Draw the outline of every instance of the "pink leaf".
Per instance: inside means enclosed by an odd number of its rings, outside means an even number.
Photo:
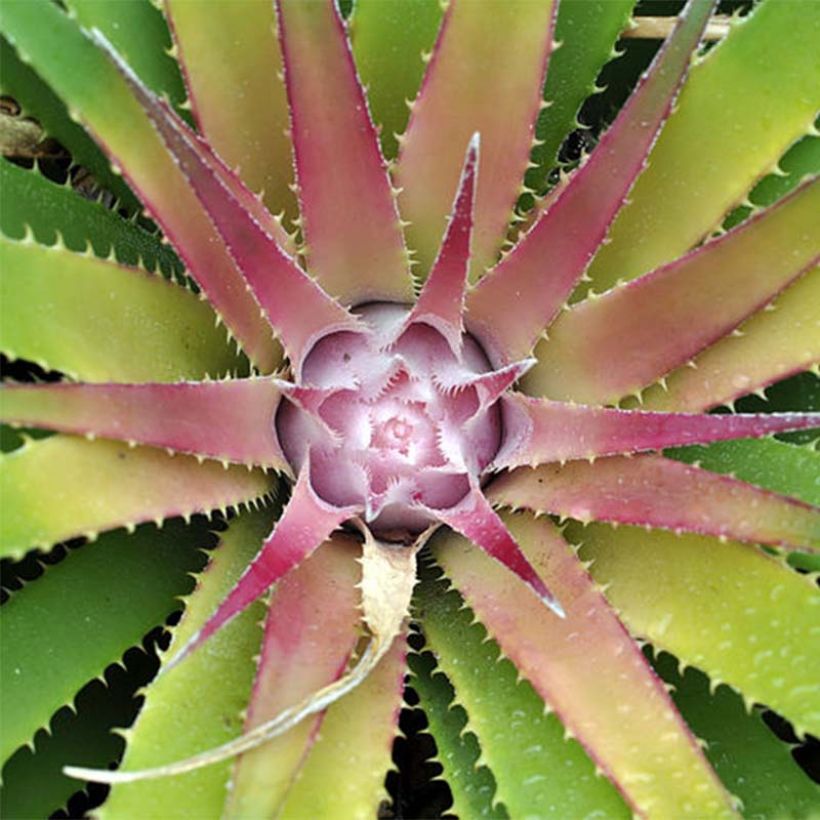
[[[636,458],[610,457],[592,463],[576,462],[564,465],[544,465],[533,470],[522,468],[500,477],[487,492],[492,503],[586,521],[592,520],[652,527],[786,547],[820,549],[820,509],[737,480],[655,455],[644,455]]]
[[[248,708],[245,731],[249,731],[334,681],[343,673],[359,637],[358,625],[361,617],[357,585],[361,575],[357,560],[361,551],[353,538],[337,534],[277,584],[268,612],[260,662]],[[226,813],[232,816],[272,816],[280,808],[297,773],[305,763],[324,719],[323,713],[306,720],[290,731],[241,756],[236,763]]]
[[[173,112],[137,79],[117,54],[109,48],[108,52],[173,156],[223,240],[275,332],[280,338],[297,371],[303,357],[322,334],[336,330],[358,328],[355,320],[300,269],[278,244],[274,234],[282,229],[244,185]]]
[[[528,392],[589,403],[611,403],[658,380],[734,330],[740,324],[761,310],[781,291],[820,261],[820,244],[817,237],[817,215],[820,210],[820,185],[816,178],[807,181],[775,205],[721,237],[648,274],[578,304],[558,318],[550,330],[549,339],[538,347],[539,364],[527,378]]]
[[[439,253],[418,300],[405,321],[404,328],[415,322],[424,322],[436,328],[447,340],[454,353],[459,356],[462,345],[463,319],[465,291],[469,269],[475,191],[480,141],[480,134],[474,134],[469,144],[459,185],[449,222]]]
[[[269,467],[288,472],[289,468],[279,447],[274,430],[274,417],[281,393],[269,377],[214,382],[190,382],[171,384],[75,384],[9,385],[0,389],[0,419],[11,423],[138,443],[226,461]]]
[[[483,411],[494,403],[519,379],[528,371],[536,361],[532,359],[527,359],[492,371],[475,375],[469,374],[465,375],[463,368],[441,368],[436,375],[436,380],[439,385],[446,390],[462,390],[469,387],[476,390],[478,402],[475,412]]]
[[[564,609],[526,558],[511,534],[479,489],[474,489],[463,502],[453,508],[435,511],[439,520],[472,541],[475,545],[513,572],[531,588],[542,602],[560,617],[564,617]]]
[[[334,508],[320,501],[311,488],[306,465],[294,487],[290,501],[257,555],[231,591],[203,626],[179,651],[162,670],[167,671],[207,640],[213,634],[253,602],[322,544],[340,524],[357,511],[349,508]]]
[[[519,393],[507,395],[504,400],[508,413],[508,439],[495,461],[495,468],[505,468],[637,452],[691,444],[701,444],[730,439],[759,437],[792,430],[808,429],[820,426],[820,413],[744,414],[725,414],[715,415],[653,412],[594,407],[531,398]]]
[[[497,356],[511,360],[530,354],[542,331],[548,326],[583,275],[641,170],[658,134],[670,112],[715,0],[691,0],[671,37],[666,42],[649,71],[595,149],[587,163],[571,177],[566,186],[507,257],[479,283],[468,299],[469,319],[474,330]]]
[[[308,2],[277,0],[280,34],[290,111],[302,224],[307,246],[308,267],[325,289],[350,306],[370,301],[409,302],[413,297],[412,281],[397,208],[377,137],[355,69],[343,22],[331,1]]]

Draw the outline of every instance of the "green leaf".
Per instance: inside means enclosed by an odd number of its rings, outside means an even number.
[[[762,394],[750,394],[736,401],[735,409],[740,413],[791,411],[797,409],[809,411],[820,411],[820,377],[818,373],[807,370],[768,386]],[[815,428],[778,435],[779,440],[799,444],[811,444],[820,440],[820,429]],[[812,333],[819,345],[813,361],[807,363],[807,367],[814,367],[820,357],[820,323],[816,323],[813,330],[799,324],[796,317],[792,312],[791,317],[798,330],[803,332],[803,338],[807,341]],[[820,265],[806,275],[816,283],[816,290],[812,293],[807,288],[800,291],[804,297],[808,296],[812,307],[819,303],[813,296],[820,296]],[[816,319],[816,310],[812,318]]]
[[[527,173],[526,184],[540,192],[546,187],[548,173],[557,163],[559,150],[566,137],[577,125],[576,117],[585,99],[596,91],[595,80],[605,63],[616,55],[614,47],[619,35],[627,25],[635,0],[562,0],[558,9],[555,38],[561,45],[551,56],[544,92],[544,100],[550,103],[548,108],[540,112],[536,129],[536,137],[542,143],[533,148],[532,161],[538,165]]]
[[[620,279],[631,279],[682,254],[720,224],[723,218],[773,166],[792,143],[810,131],[820,102],[816,79],[820,71],[820,51],[816,48],[820,32],[820,4],[767,0],[759,4],[748,18],[736,23],[730,35],[693,68],[678,101],[677,110],[667,124],[651,154],[648,167],[630,194],[631,204],[618,216],[610,235],[612,241],[599,252],[589,271],[596,292],[610,287]]]
[[[787,194],[807,175],[820,173],[820,138],[812,135],[807,135],[792,146],[778,163],[780,173],[767,175],[754,187],[749,196],[750,202],[757,207],[770,205]],[[742,206],[729,215],[723,226],[727,230],[751,215],[752,209],[747,206]]]
[[[33,69],[20,60],[14,49],[4,38],[0,37],[0,90],[15,99],[22,107],[25,113],[36,118],[48,134],[58,140],[70,153],[74,163],[90,171],[98,183],[118,197],[121,205],[133,212],[139,209],[139,203],[121,176],[115,173],[105,155],[84,129],[71,118],[65,104],[38,75]]]
[[[752,390],[767,389],[767,397],[773,393],[772,382],[815,365],[820,358],[820,326],[817,322],[816,306],[820,301],[820,266],[804,274],[774,298],[767,309],[758,311],[740,326],[738,335],[730,334],[706,349],[694,358],[693,365],[680,367],[667,376],[664,384],[653,384],[643,395],[643,405],[648,409],[698,412],[718,405],[735,403],[736,408],[749,405],[749,397],[737,399]],[[637,401],[633,398],[624,405],[635,406]],[[815,437],[810,431],[797,435]],[[771,405],[763,405],[763,411],[772,410]],[[796,405],[792,404],[787,409],[795,409]]]
[[[166,22],[157,4],[147,0],[66,0],[66,5],[82,27],[88,30],[96,29],[110,42],[147,86],[159,94],[166,96],[176,108],[186,100],[185,89],[178,65],[170,53],[172,43]]]
[[[285,212],[291,218],[296,216],[296,201],[289,186],[293,181],[293,160],[288,128],[288,109],[284,84],[281,80],[282,62],[277,36],[274,3],[267,0],[244,0],[238,14],[235,0],[210,0],[206,3],[187,0],[166,0],[165,4],[199,128],[211,145],[230,167],[237,168],[243,180],[251,190],[263,193],[263,199],[271,213]]]
[[[487,766],[479,763],[481,752],[477,738],[468,725],[469,719],[465,710],[455,699],[455,692],[451,683],[444,673],[437,669],[433,653],[425,652],[421,654],[410,654],[409,663],[412,674],[411,685],[417,693],[428,722],[428,728],[435,741],[438,761],[443,766],[443,778],[449,786],[453,799],[452,812],[461,817],[507,817],[501,805],[493,806],[493,797],[496,791],[495,779]]]
[[[106,258],[113,251],[115,258],[123,264],[140,265],[153,272],[158,266],[164,274],[181,273],[182,265],[175,253],[168,245],[161,243],[158,237],[140,228],[133,222],[120,218],[116,213],[97,202],[90,201],[68,187],[57,185],[35,171],[29,171],[5,161],[0,163],[0,233],[12,239],[23,240],[26,235],[26,227],[30,228],[39,243],[53,246],[62,239],[65,246],[72,251],[85,252],[89,242],[96,256]]]
[[[407,101],[415,101],[425,68],[424,56],[432,50],[438,33],[442,15],[442,6],[439,0],[407,0],[401,3],[386,3],[381,0],[356,0],[350,25],[353,51],[360,78],[365,86],[374,122],[381,127],[381,145],[386,156],[394,158],[398,150],[397,136],[404,132],[409,116]]]
[[[191,589],[188,573],[203,565],[198,548],[207,542],[203,527],[189,529],[174,521],[164,528],[141,526],[132,536],[120,531],[103,536],[96,542],[71,551],[61,563],[46,568],[43,576],[12,595],[0,617],[0,679],[3,688],[0,757],[3,761],[18,747],[31,741],[38,729],[46,726],[53,713],[72,700],[88,679],[101,675],[108,665],[119,661],[127,648],[139,642],[150,629],[162,622],[178,606],[177,597]]]
[[[453,685],[456,701],[468,712],[467,728],[476,734],[481,751],[481,761],[489,767],[497,784],[495,795],[476,795],[503,805],[511,818],[528,816],[534,806],[539,806],[539,817],[585,817],[597,813],[610,817],[628,817],[630,812],[613,786],[606,778],[597,776],[594,765],[577,741],[565,739],[563,726],[557,716],[547,708],[528,682],[519,682],[517,670],[509,660],[500,658],[498,646],[493,640],[487,640],[487,632],[456,591],[447,591],[447,584],[427,577],[418,587],[417,610],[427,644],[437,657],[439,666]],[[462,817],[474,816],[473,812],[457,805],[456,810]]]
[[[360,638],[361,596],[358,587],[361,577],[361,546],[354,538],[337,533],[277,583],[271,594],[258,666],[250,699],[247,705],[246,732],[275,717],[338,679],[341,670],[347,666]],[[288,792],[311,751],[325,717],[325,712],[308,717],[283,734],[236,758],[231,775],[232,788],[223,812],[226,817],[276,817]]]
[[[686,463],[696,463],[705,468],[718,473],[729,474],[772,491],[795,497],[809,504],[820,505],[820,453],[812,447],[784,443],[774,439],[758,439],[721,442],[706,446],[695,445],[666,451],[667,456]],[[820,555],[792,552],[787,559],[791,566],[811,572],[820,572]]]
[[[768,310],[759,312],[741,326],[742,335],[722,339],[694,359],[695,368],[683,367],[668,376],[664,386],[654,385],[643,394],[642,401],[648,409],[700,410],[734,399],[743,392],[758,389],[777,379],[816,364],[820,350],[820,335],[814,307],[820,297],[820,268],[814,268],[790,286],[771,303]],[[748,197],[755,207],[771,205],[791,191],[807,174],[820,174],[820,137],[806,136],[794,145],[778,163],[782,175],[770,174],[760,181]],[[724,223],[725,230],[733,227],[751,215],[752,209],[745,205],[732,212]],[[745,412],[754,411],[747,407],[749,400],[741,400],[737,407]],[[786,404],[779,409],[814,408],[804,405]],[[790,384],[804,382],[800,377],[788,380]],[[810,432],[798,435],[812,439]],[[782,387],[776,392],[782,396]]]
[[[126,653],[121,665],[108,666],[104,681],[94,678],[79,692],[72,705],[61,708],[52,718],[47,729],[38,731],[34,739],[35,751],[28,746],[21,747],[11,756],[3,770],[3,785],[0,791],[0,812],[6,818],[24,818],[47,817],[65,806],[78,787],[77,781],[63,774],[62,767],[73,762],[92,767],[106,768],[120,757],[125,748],[124,740],[116,731],[116,727],[126,726],[133,721],[139,705],[135,695],[136,687],[146,684],[157,668],[153,656],[149,656],[140,648],[133,648]]]
[[[245,283],[179,167],[173,161],[159,135],[113,62],[79,25],[50,0],[14,0],[4,5],[4,30],[23,60],[32,64],[67,102],[71,114],[83,122],[101,140],[170,237],[193,276],[251,358],[262,367],[272,367],[277,355],[276,346],[268,325],[247,289]]]
[[[139,769],[177,760],[218,745],[241,733],[242,713],[249,697],[255,666],[253,658],[262,637],[260,621],[264,613],[264,603],[259,600],[210,638],[208,644],[156,681],[147,690],[145,703],[132,730],[126,731],[127,749],[121,768]],[[108,801],[99,813],[102,818],[130,817],[149,818],[218,818],[222,812],[231,761],[224,762],[180,776],[114,786]],[[270,511],[239,516],[231,523],[191,596],[187,599],[184,614],[166,656],[170,656],[196,632],[236,582],[259,549],[271,526]]]
[[[42,247],[30,242],[14,242],[0,238],[0,294],[3,304],[3,321],[0,325],[0,350],[11,357],[31,360],[47,370],[59,370],[73,378],[94,381],[168,381],[222,375],[240,366],[241,360],[226,341],[224,329],[215,326],[214,311],[192,293],[157,276],[86,255],[75,254],[58,247]]]
[[[730,473],[743,480],[769,490],[798,498],[810,504],[820,505],[820,453],[810,448],[788,444],[772,439],[758,439],[721,442],[706,446],[695,445],[665,451],[665,455],[688,464],[697,463],[703,468],[719,473]]]
[[[632,810],[652,816],[722,817],[733,815],[730,797],[697,747],[696,742],[665,691],[582,562],[548,518],[506,514],[501,517],[524,554],[562,606],[566,616],[560,619],[514,574],[461,537],[438,537],[431,547],[438,562],[498,645],[594,760],[616,786]],[[485,756],[490,752],[479,730],[479,741]],[[515,713],[507,713],[506,737],[509,743],[509,723]],[[502,789],[502,776],[495,770],[498,786]]]
[[[186,516],[255,501],[270,492],[270,479],[261,471],[249,472],[244,466],[230,466],[226,469],[216,461],[199,462],[192,456],[170,456],[162,450],[146,447],[130,448],[127,444],[103,440],[94,441],[68,436],[56,435],[0,456],[0,495],[3,499],[4,514],[0,520],[0,556],[18,557],[32,547],[47,549],[53,544],[78,536],[92,536],[99,532],[149,521],[159,521],[179,515]]]
[[[729,683],[749,701],[765,704],[792,722],[799,733],[820,731],[820,716],[815,687],[820,675],[820,653],[812,650],[811,643],[816,637],[820,596],[814,581],[752,546],[710,538],[623,527],[618,530],[595,524],[572,533],[581,543],[581,557],[594,560],[590,571],[597,582],[608,584],[607,595],[633,634],[644,637],[707,673],[714,684]]]
[[[759,709],[748,712],[741,698],[727,686],[719,686],[713,692],[705,675],[691,667],[680,673],[676,659],[668,653],[662,653],[654,659],[654,666],[663,679],[673,686],[672,697],[696,735],[707,742],[706,754],[728,789],[743,801],[743,816],[754,818],[807,818],[815,816],[820,802],[820,789],[796,763],[787,745],[778,739],[762,720]]]
[[[13,428],[6,424],[0,424],[0,453],[8,453],[23,447],[26,443],[27,439],[37,439],[49,437],[54,434],[50,431],[21,428]]]
[[[402,703],[403,684],[407,669],[405,635],[400,635],[376,668],[360,686],[330,707],[321,726],[320,733],[304,766],[296,778],[279,815],[284,818],[323,818],[338,815],[357,818],[373,818],[386,797],[385,774],[390,766],[393,742],[398,731],[398,718]]]

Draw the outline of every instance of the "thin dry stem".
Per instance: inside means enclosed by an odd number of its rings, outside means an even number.
[[[677,22],[677,16],[640,16],[633,18],[631,26],[626,28],[621,34],[622,38],[643,39],[666,39],[672,32]],[[731,17],[724,15],[715,15],[709,21],[704,32],[703,39],[707,41],[716,41],[721,39],[729,33],[731,21]]]

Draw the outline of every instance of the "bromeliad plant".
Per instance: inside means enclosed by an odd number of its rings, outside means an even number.
[[[110,759],[53,728],[60,763],[73,778],[115,783],[104,816],[373,816],[382,796],[406,678],[408,617],[418,634],[408,666],[459,816],[647,816],[802,815],[817,807],[817,793],[752,705],[762,703],[785,716],[800,734],[818,730],[816,648],[808,643],[819,599],[812,579],[778,556],[820,546],[820,514],[811,497],[813,453],[773,439],[664,453],[665,448],[758,437],[818,426],[812,413],[705,414],[817,363],[816,309],[820,186],[801,171],[816,164],[816,144],[806,137],[787,157],[792,173],[766,182],[754,195],[776,203],[720,233],[724,217],[811,126],[817,107],[817,8],[767,0],[704,57],[694,57],[715,4],[692,0],[596,148],[542,197],[557,150],[631,11],[631,2],[454,2],[357,3],[348,26],[331,2],[164,2],[164,17],[146,2],[11,2],[3,9],[6,90],[54,132],[120,203],[108,210],[19,167],[4,163],[3,352],[67,377],[58,383],[6,385],[1,419],[13,425],[59,432],[4,456],[4,554],[13,558],[80,535],[93,539],[9,600],[4,626],[4,750],[29,744],[50,715],[171,610],[199,527],[136,525],[232,508],[219,546],[190,596],[159,675],[148,688],[118,771],[104,769]],[[643,640],[705,671],[713,688],[640,650]],[[83,636],[74,671],[53,668],[64,638]],[[9,763],[7,778],[42,758],[42,736]],[[185,271],[143,218],[130,219],[139,201],[178,253]],[[138,270],[139,264],[174,272],[176,280]],[[262,636],[261,598],[272,588]],[[415,96],[406,128],[403,96]],[[651,664],[675,685],[671,696]]]

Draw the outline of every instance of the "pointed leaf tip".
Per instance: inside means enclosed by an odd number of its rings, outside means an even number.
[[[216,229],[276,335],[280,338],[297,370],[310,345],[317,337],[331,329],[359,329],[356,321],[344,308],[326,294],[282,249],[275,235],[282,229],[251,191],[167,105],[143,85],[103,36],[95,31],[95,39],[116,67],[177,163],[204,210]]]
[[[495,465],[497,469],[656,450],[670,447],[742,438],[755,438],[782,432],[820,427],[820,413],[727,414],[667,413],[598,407],[531,398],[520,393],[512,393],[503,398],[509,411],[509,433],[507,442],[496,457]]]
[[[417,251],[421,272],[429,271],[446,226],[446,217],[458,184],[464,146],[475,132],[480,130],[483,156],[482,180],[477,196],[470,279],[475,279],[497,258],[529,159],[550,48],[556,4],[550,0],[508,0],[504,3],[458,2],[449,4],[399,151],[396,173],[401,213],[411,223],[407,230],[408,243]]]
[[[454,353],[459,356],[462,344],[464,304],[468,279],[474,218],[475,196],[479,163],[480,135],[477,131],[469,142],[459,183],[446,231],[436,259],[418,300],[403,325],[405,329],[415,322],[428,322],[444,335]]]
[[[320,502],[310,485],[308,464],[295,484],[290,501],[257,555],[231,591],[203,626],[163,668],[163,673],[177,665],[211,636],[251,604],[276,582],[299,564],[328,538],[335,529],[356,511],[349,508],[334,508]]]
[[[561,619],[565,617],[564,609],[528,560],[501,519],[492,508],[480,489],[474,488],[463,502],[451,509],[434,511],[438,518],[452,529],[469,539],[478,547],[515,574],[528,585],[542,603]]]
[[[715,0],[692,0],[648,72],[586,162],[572,177],[517,245],[477,286],[467,299],[470,315],[488,345],[509,360],[527,354],[564,304],[603,241],[607,231],[644,166],[645,159],[671,109]]]

